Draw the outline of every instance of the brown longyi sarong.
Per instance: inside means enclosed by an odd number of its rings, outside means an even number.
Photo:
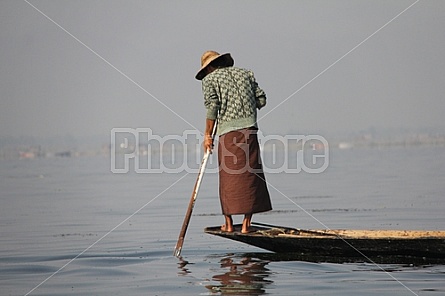
[[[219,137],[218,150],[219,176],[220,187],[219,189],[222,212],[224,215],[251,214],[268,211],[272,209],[271,202],[264,175],[260,158],[260,152],[256,128],[246,128],[227,133]]]

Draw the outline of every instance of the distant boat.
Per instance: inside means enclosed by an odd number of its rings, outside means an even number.
[[[253,231],[246,234],[240,232],[241,225],[236,225],[234,232],[224,232],[218,227],[208,227],[204,229],[206,233],[238,241],[267,250],[278,253],[297,256],[314,256],[327,259],[331,257],[348,262],[353,258],[364,260],[368,258],[378,258],[380,262],[408,262],[417,261],[445,263],[445,231],[394,230],[307,230],[257,223],[253,223]]]
[[[34,152],[19,152],[19,155],[20,159],[34,159],[36,156]]]
[[[351,149],[353,148],[353,144],[348,142],[341,142],[338,144],[338,148],[341,149]]]
[[[60,157],[70,157],[72,156],[71,151],[61,151],[63,152],[59,152],[55,153],[55,156]]]

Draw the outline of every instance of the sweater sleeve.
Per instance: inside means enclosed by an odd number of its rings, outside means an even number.
[[[202,81],[202,88],[204,96],[204,104],[206,108],[207,111],[206,116],[207,119],[215,120],[217,117],[220,106],[220,102],[215,88],[211,82],[207,79],[204,78]]]
[[[250,71],[250,76],[251,82],[255,96],[256,104],[257,108],[260,109],[266,105],[266,95],[264,91],[259,87],[257,82],[252,71]]]

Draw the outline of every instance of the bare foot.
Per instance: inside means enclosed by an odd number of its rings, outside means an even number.
[[[249,224],[243,224],[241,229],[241,233],[245,234],[247,233],[254,232],[254,231]]]
[[[250,228],[246,228],[248,229],[242,229],[241,232],[242,234],[246,234],[249,233],[254,232],[254,230]]]
[[[226,232],[233,232],[233,226],[229,226],[225,224],[224,223],[221,227],[221,231]]]
[[[232,232],[234,231],[233,227],[233,223],[232,216],[230,215],[224,215],[225,221],[225,225],[224,223],[221,227],[221,231],[228,232]]]
[[[241,233],[248,233],[252,231],[250,228],[251,224],[252,214],[246,214],[244,217],[242,225]]]

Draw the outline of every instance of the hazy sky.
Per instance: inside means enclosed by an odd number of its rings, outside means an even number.
[[[70,135],[74,136],[109,135],[113,127],[148,127],[158,134],[172,133],[179,134],[188,129],[203,129],[205,113],[200,82],[193,78],[200,66],[200,56],[207,49],[231,53],[235,60],[235,65],[253,70],[260,85],[268,94],[268,105],[259,112],[259,126],[265,134],[296,132],[329,134],[341,131],[359,131],[372,126],[387,128],[444,127],[445,95],[445,1],[424,0],[376,1],[312,1],[112,1],[30,0],[47,18],[25,1],[0,0],[0,136],[39,136]],[[387,25],[394,18],[415,2],[415,4]],[[360,46],[344,56],[362,42]]]

